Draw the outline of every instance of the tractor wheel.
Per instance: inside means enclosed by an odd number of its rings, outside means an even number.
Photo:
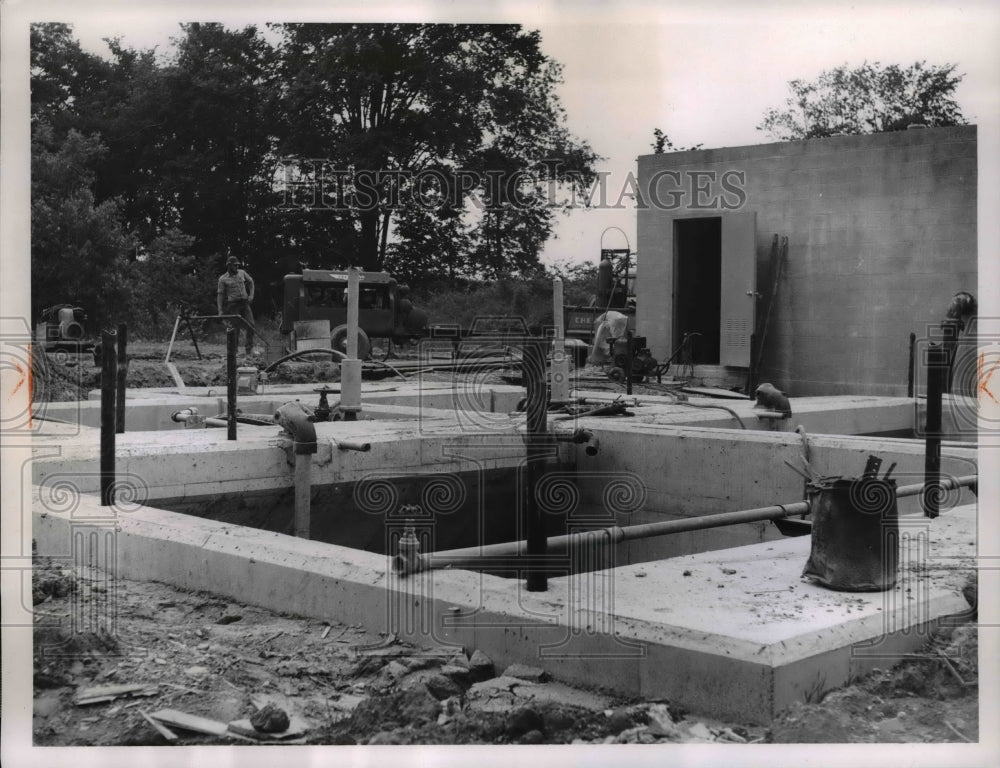
[[[331,333],[331,348],[335,350],[346,354],[347,350],[347,324],[337,326]],[[366,360],[370,356],[371,348],[371,343],[366,333],[359,327],[358,332],[357,356],[361,360]]]
[[[608,370],[607,375],[610,380],[617,382],[623,382],[625,379],[625,373],[623,369],[619,367],[613,367]]]

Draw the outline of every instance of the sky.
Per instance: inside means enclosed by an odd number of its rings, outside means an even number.
[[[79,39],[89,51],[107,53],[101,38],[120,34],[127,46],[167,48],[180,20],[218,20],[233,25],[282,20],[469,20],[517,22],[541,32],[543,51],[564,66],[564,82],[559,91],[570,130],[603,157],[597,169],[610,172],[610,189],[620,189],[639,155],[651,152],[654,127],[664,130],[676,146],[702,144],[705,148],[764,143],[773,139],[756,128],[767,108],[784,104],[790,79],[814,79],[821,71],[843,64],[856,66],[868,60],[906,65],[922,59],[932,64],[956,63],[965,77],[955,94],[969,122],[1000,123],[1000,14],[983,2],[961,5],[885,2],[851,5],[844,3],[707,2],[693,9],[670,3],[631,2],[505,3],[462,5],[441,2],[396,6],[368,2],[363,11],[349,4],[202,3],[197,5],[133,3],[114,5],[115,12],[64,6],[50,17],[73,21]],[[578,210],[557,219],[555,234],[543,251],[544,262],[597,260],[601,248],[636,247],[636,216],[630,202],[621,210]]]

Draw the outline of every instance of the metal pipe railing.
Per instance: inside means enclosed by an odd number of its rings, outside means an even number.
[[[110,506],[114,500],[115,466],[117,354],[115,334],[104,330],[101,342],[102,361],[101,376],[101,398],[100,463],[100,488],[101,506]]]
[[[116,434],[123,434],[125,430],[125,406],[128,364],[127,357],[127,325],[123,323],[118,325],[117,332],[117,358],[116,381]]]
[[[238,342],[238,328],[228,328],[226,337],[227,341],[227,426],[228,430],[227,440],[237,440],[237,367],[236,363]]]
[[[528,555],[544,558],[547,553],[547,543],[544,514],[535,495],[536,484],[544,472],[544,464],[548,452],[545,446],[547,439],[547,404],[546,367],[544,341],[536,340],[524,345],[522,367],[526,388],[526,448],[525,481],[523,485],[522,502]],[[547,574],[539,569],[528,569],[526,577],[526,591],[547,591]]]
[[[948,354],[944,345],[938,344],[927,348],[927,410],[925,430],[925,491],[923,502],[924,514],[931,519],[939,515],[937,495],[933,490],[939,482],[940,477],[942,426],[942,395],[947,385],[948,371]]]
[[[810,512],[809,501],[789,503],[683,519],[621,527],[615,526],[551,537],[546,540],[549,551],[570,553],[573,547],[616,544],[625,541],[740,524],[780,519],[796,515],[804,515]],[[567,559],[549,562],[544,555],[537,557],[527,548],[527,541],[522,540],[423,554],[404,559],[397,556],[393,561],[393,569],[400,573],[448,567],[486,570],[506,568],[538,568],[547,564],[551,567],[565,567]],[[978,485],[977,474],[942,480],[938,485],[939,492]],[[918,483],[897,488],[897,498],[924,494],[925,484]],[[521,555],[527,550],[528,556]]]

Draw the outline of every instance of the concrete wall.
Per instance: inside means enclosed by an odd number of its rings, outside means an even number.
[[[795,395],[826,394],[902,394],[906,393],[909,332],[921,334],[941,320],[952,295],[959,290],[977,291],[976,202],[977,169],[976,126],[964,126],[642,156],[638,160],[639,179],[646,203],[661,202],[638,211],[637,333],[648,337],[654,355],[662,359],[673,349],[674,222],[679,219],[756,212],[756,250],[760,314],[771,290],[770,248],[773,234],[788,235],[788,257],[768,329],[761,378]],[[668,169],[681,175],[661,177],[653,191],[649,179]],[[713,172],[715,176],[691,176],[692,171]]]
[[[577,481],[583,506],[601,506],[618,512],[619,525],[636,525],[796,502],[804,497],[803,479],[783,463],[787,461],[798,467],[803,448],[798,435],[691,427],[675,427],[636,425],[627,431],[587,424],[600,438],[601,451],[597,457],[577,456]],[[921,483],[924,477],[924,447],[919,441],[810,434],[810,465],[819,476],[859,477],[869,455],[875,454],[883,459],[882,473],[896,463],[892,475],[900,486]],[[642,562],[783,538],[771,522],[758,522],[623,542],[615,553],[617,564]],[[942,449],[942,473],[955,477],[977,473],[977,454],[974,448],[948,446]],[[943,514],[958,505],[975,503],[975,496],[967,489],[949,493],[941,508]],[[919,496],[898,499],[899,514],[920,514]],[[629,491],[624,504],[611,485],[638,482],[639,489]]]

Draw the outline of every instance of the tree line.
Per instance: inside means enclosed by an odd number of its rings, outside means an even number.
[[[544,184],[522,183],[525,177],[584,189],[593,181],[596,156],[587,143],[569,133],[556,91],[562,77],[560,65],[542,53],[539,34],[514,25],[360,24],[282,24],[234,29],[207,23],[182,24],[168,51],[134,50],[111,38],[107,58],[84,51],[69,25],[45,22],[31,28],[32,230],[32,312],[56,302],[80,303],[101,322],[128,321],[159,331],[179,309],[211,310],[216,278],[228,253],[240,256],[261,287],[258,311],[277,310],[281,276],[302,267],[386,269],[416,284],[537,274],[541,249],[551,232],[556,211],[544,203]],[[359,171],[379,171],[364,206],[349,194],[347,205],[327,206],[301,191],[328,189],[331,170],[352,180]]]

